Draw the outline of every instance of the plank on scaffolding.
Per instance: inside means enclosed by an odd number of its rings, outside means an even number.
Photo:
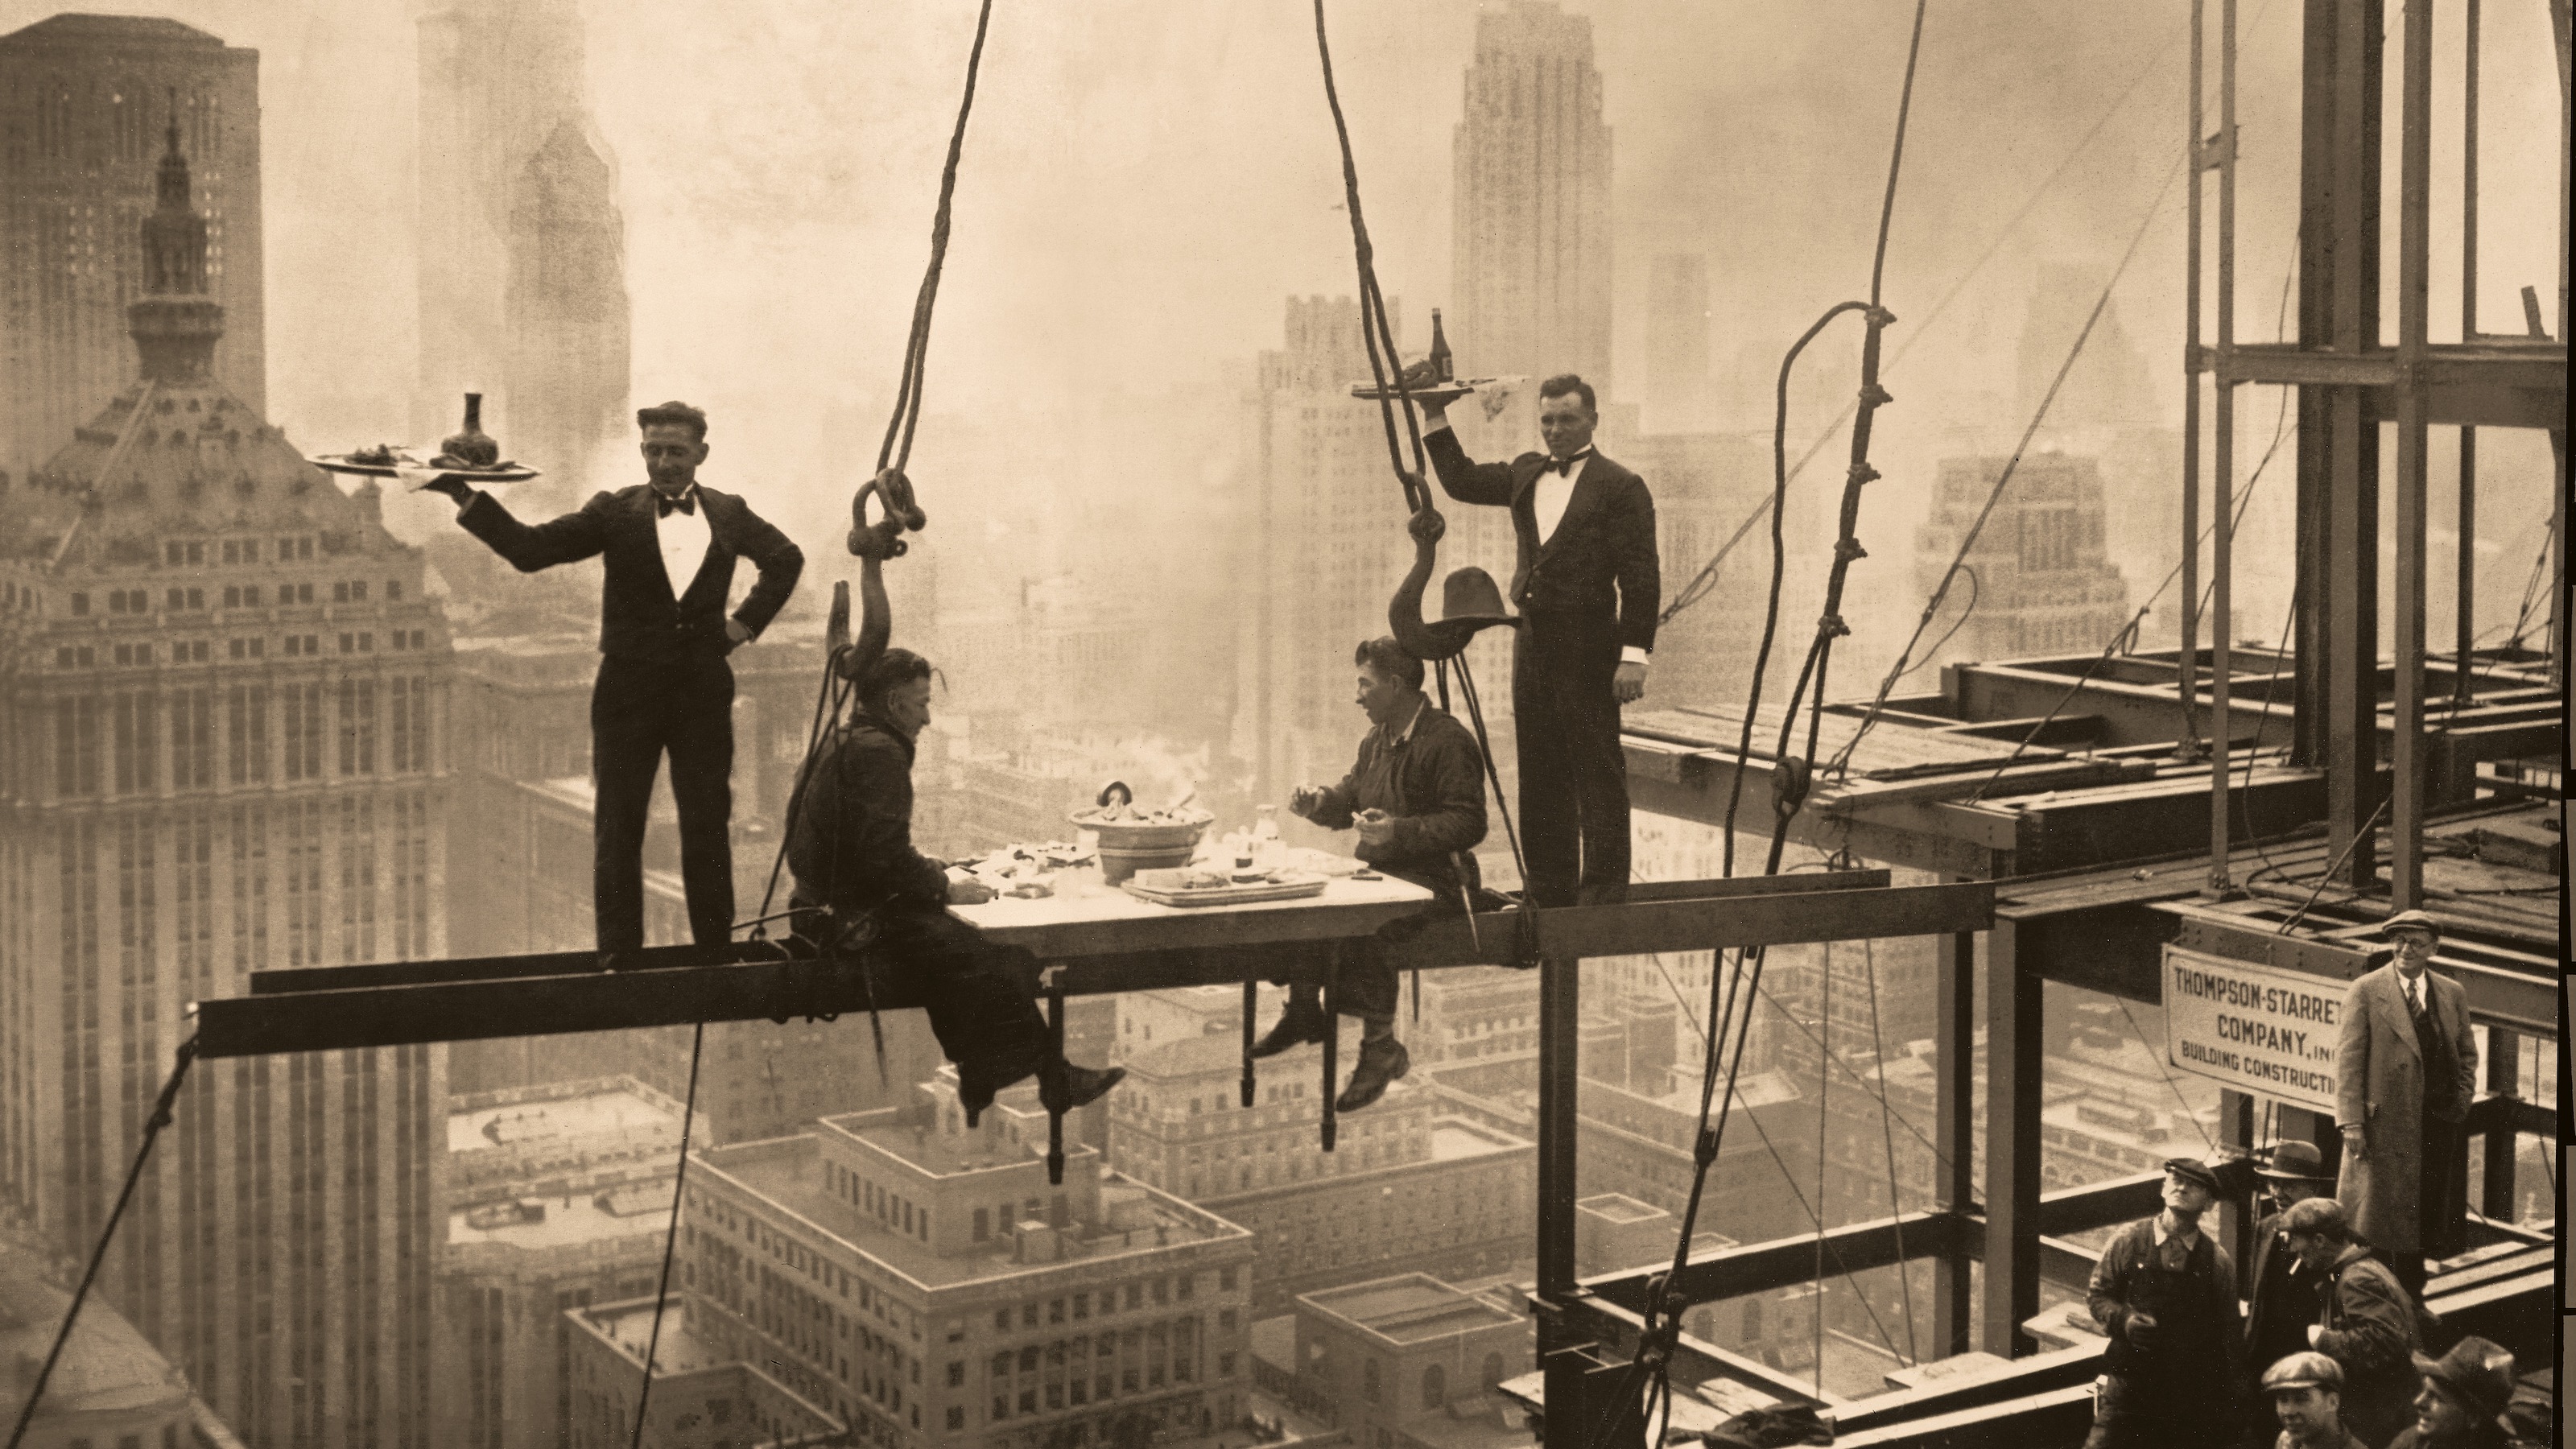
[[[448,980],[268,994],[199,1003],[200,1052],[215,1057],[846,1013],[865,1009],[868,994],[856,974],[825,960],[790,959],[462,981]],[[1754,894],[1754,881],[1722,883],[1723,896],[1541,911],[1538,925],[1545,950],[1569,956],[1612,955],[1879,936],[1938,934],[1982,929],[1992,916],[1990,884],[1818,891],[1776,880],[1784,889]],[[1106,933],[1099,921],[1068,921],[1060,941],[1094,954],[1065,953],[1053,982],[1069,994],[1099,994],[1243,980],[1284,971],[1312,977],[1335,937],[1319,934],[1313,921],[1281,923],[1267,910],[1245,910],[1231,926],[1216,926],[1189,911],[1159,910]],[[1438,921],[1401,949],[1398,963],[1409,968],[1508,963],[1517,924],[1511,912],[1492,912],[1470,925],[1461,917]],[[1384,901],[1342,904],[1343,940],[1366,935],[1387,916]],[[917,995],[880,970],[875,999],[882,1010],[919,1006]],[[1246,939],[1265,917],[1283,930],[1277,939]],[[1043,921],[1023,921],[1010,930],[1048,930]]]

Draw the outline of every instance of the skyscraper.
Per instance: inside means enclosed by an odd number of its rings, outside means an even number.
[[[1565,13],[1551,0],[1512,0],[1508,7],[1479,15],[1474,62],[1466,73],[1464,111],[1454,139],[1452,291],[1456,325],[1448,333],[1461,375],[1580,374],[1606,394],[1611,376],[1610,130],[1602,121],[1602,79],[1594,65],[1590,19]]]
[[[418,554],[383,529],[372,484],[345,497],[221,380],[215,365],[227,315],[211,288],[212,231],[179,145],[184,122],[169,127],[128,317],[142,372],[26,481],[0,492],[0,803],[0,1189],[60,1251],[86,1254],[99,1235],[197,999],[243,994],[252,969],[443,955],[449,643]],[[192,1075],[106,1259],[100,1289],[249,1442],[318,1448],[428,1445],[430,1295],[444,1111],[444,1049],[411,1047],[204,1062]]]
[[[596,445],[624,427],[628,369],[628,310],[613,160],[590,125],[584,86],[584,36],[578,9],[567,0],[466,0],[420,19],[419,236],[420,388],[412,432],[421,441],[452,431],[459,393],[487,392],[487,424],[513,455],[548,473],[536,497],[570,506],[588,491],[587,468]]]
[[[132,378],[125,304],[144,293],[134,229],[155,204],[152,160],[164,128],[175,119],[191,158],[192,200],[206,221],[208,293],[233,319],[215,355],[215,376],[225,391],[256,415],[265,409],[257,53],[169,19],[63,13],[0,37],[0,188],[0,471],[21,475],[72,441],[74,431]]]
[[[1710,384],[1710,311],[1707,257],[1697,253],[1671,253],[1654,256],[1650,269],[1645,330],[1646,370],[1644,398],[1648,423],[1659,432],[1691,431],[1708,425],[1713,400]]]
[[[2051,452],[2022,457],[2008,489],[1966,555],[1965,565],[1925,635],[1935,643],[1921,661],[1922,666],[2068,652],[2089,654],[2105,647],[2128,620],[2129,585],[2106,547],[2104,487],[2097,460]],[[2008,461],[2000,456],[1946,458],[1939,464],[1930,519],[1916,531],[1916,583],[1929,598]]]

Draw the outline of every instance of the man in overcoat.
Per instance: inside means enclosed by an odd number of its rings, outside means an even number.
[[[2429,1259],[2460,1252],[2466,1227],[2464,1121],[2472,1101],[2478,1057],[2463,986],[2428,969],[2438,943],[2438,926],[2425,912],[2410,910],[2389,917],[2381,933],[2392,942],[2393,960],[2355,980],[2344,1001],[2337,1058],[2337,1113],[2345,1147],[2338,1193],[2356,1235],[2380,1249],[2409,1292],[2421,1296]]]

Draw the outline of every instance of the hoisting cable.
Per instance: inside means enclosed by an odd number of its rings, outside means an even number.
[[[50,1378],[72,1334],[79,1313],[96,1280],[116,1230],[133,1197],[157,1137],[173,1120],[175,1102],[198,1052],[198,1038],[193,1032],[176,1050],[174,1064],[143,1127],[138,1150],[115,1203],[106,1220],[50,1348],[27,1391],[27,1396],[7,1441],[7,1449],[20,1449],[28,1434]]]
[[[916,300],[894,408],[877,460],[877,476],[901,475],[909,457],[923,395],[928,342],[940,277],[950,236],[953,194],[989,24],[992,0],[981,0],[956,120],[944,161],[927,266]],[[838,679],[838,657],[826,660],[826,673],[809,730],[807,751],[788,803],[780,838],[753,930],[757,940],[768,917],[791,834],[813,774],[816,753],[828,724],[836,725],[853,682]],[[674,1202],[666,1237],[661,1290],[655,1301],[631,1443],[640,1449],[679,1222],[704,1030],[703,1021],[695,1026]],[[882,498],[890,515],[909,506],[909,485]],[[920,510],[911,509],[910,528],[921,527]]]
[[[1860,489],[1878,475],[1867,463],[1875,409],[1892,399],[1879,383],[1882,334],[1896,319],[1881,306],[1885,262],[1926,12],[1925,0],[1916,2],[1874,252],[1868,303],[1838,303],[1804,333],[1782,362],[1774,434],[1775,484],[1773,502],[1774,569],[1768,596],[1762,647],[1756,658],[1756,692],[1747,695],[1738,766],[1749,760],[1751,727],[1758,712],[1758,682],[1776,632],[1781,574],[1786,566],[1780,507],[1787,480],[1785,445],[1788,372],[1799,352],[1832,320],[1847,311],[1863,311],[1867,325],[1862,352],[1862,374],[1840,518],[1840,534],[1817,634],[1783,717],[1782,735],[1775,756],[1775,821],[1764,874],[1778,874],[1789,823],[1803,799],[1816,747],[1816,726],[1811,724],[1805,758],[1793,761],[1788,749],[1801,695],[1812,672],[1821,701],[1832,639],[1848,631],[1836,615],[1849,564],[1863,553],[1855,539]],[[1759,948],[1739,952],[1721,999],[1717,969],[1712,965],[1712,1021],[1694,1149],[1694,1172],[1670,1272],[1649,1299],[1636,1362],[1668,1384],[1671,1351],[1686,1298],[1674,1288],[1686,1270],[1707,1175],[1718,1158],[1737,1093],[1742,1061],[1766,953]],[[1726,816],[1723,847],[1728,875],[1733,871],[1733,827],[1743,772],[1739,767]],[[1730,1025],[1735,1039],[1728,1056],[1723,1100],[1714,1101],[1717,1060]]]

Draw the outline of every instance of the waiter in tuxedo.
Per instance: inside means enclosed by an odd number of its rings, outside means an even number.
[[[1539,420],[1546,451],[1526,453],[1507,464],[1474,462],[1465,455],[1438,404],[1426,408],[1425,445],[1444,491],[1461,502],[1508,508],[1515,527],[1518,556],[1510,595],[1523,621],[1515,633],[1513,682],[1520,806],[1529,899],[1540,907],[1624,901],[1629,875],[1629,811],[1618,709],[1642,696],[1660,608],[1660,582],[1653,500],[1643,480],[1591,447],[1598,418],[1594,388],[1572,374],[1550,378],[1540,387]]]
[[[692,938],[701,945],[729,940],[734,908],[729,830],[734,680],[726,655],[764,630],[793,590],[804,562],[798,548],[738,497],[698,485],[695,472],[708,454],[705,413],[682,402],[669,402],[637,412],[649,483],[594,495],[580,510],[531,527],[514,518],[498,501],[450,476],[430,484],[460,504],[459,523],[523,573],[604,555],[600,667],[591,705],[595,791],[594,901],[597,949],[623,953],[643,946],[642,847],[653,781],[667,750],[679,820],[682,866]],[[750,559],[759,575],[740,608],[725,614],[737,559]]]

